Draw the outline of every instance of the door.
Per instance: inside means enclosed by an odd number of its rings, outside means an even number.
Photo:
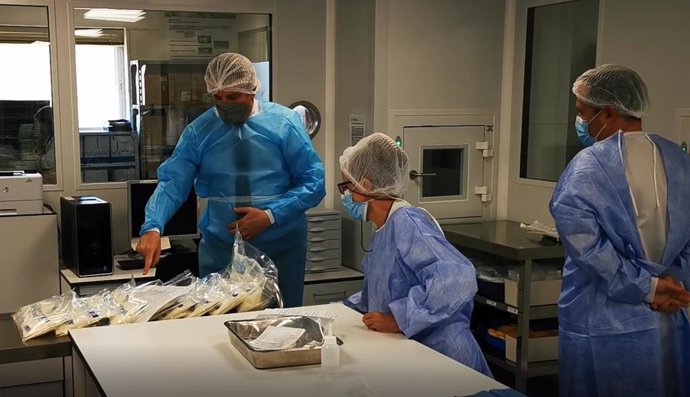
[[[482,205],[481,196],[475,194],[475,187],[483,186],[483,151],[476,148],[476,143],[484,141],[485,125],[477,126],[434,126],[404,127],[403,132],[403,146],[409,156],[410,176],[410,185],[404,198],[412,205],[423,207],[438,219],[473,217],[482,217]]]

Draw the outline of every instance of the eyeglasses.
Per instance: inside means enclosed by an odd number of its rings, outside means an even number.
[[[351,190],[352,186],[352,182],[348,181],[345,181],[343,182],[337,184],[338,191],[339,189],[340,194],[345,194],[346,191]]]

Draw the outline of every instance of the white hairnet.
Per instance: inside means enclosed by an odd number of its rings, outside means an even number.
[[[383,196],[392,197],[401,197],[408,187],[409,179],[408,157],[404,150],[397,145],[394,140],[382,133],[375,133],[362,139],[355,145],[347,148],[340,157],[340,168],[345,177],[355,185],[357,191],[375,197]],[[366,179],[372,183],[371,189],[365,189],[361,182]]]
[[[241,54],[233,53],[224,53],[214,58],[208,65],[205,75],[205,80],[208,93],[215,94],[220,91],[226,90],[249,94],[256,94],[260,86],[260,82],[257,77],[255,69],[250,60]]]
[[[634,70],[618,65],[606,64],[585,72],[574,81],[572,91],[579,100],[593,107],[600,108],[610,105],[625,115],[637,118],[641,118],[649,108],[650,104],[646,85],[642,79]]]

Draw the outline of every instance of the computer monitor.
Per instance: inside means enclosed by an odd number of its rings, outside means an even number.
[[[130,180],[127,184],[128,210],[128,217],[130,240],[134,238],[138,238],[141,227],[145,220],[145,208],[159,181],[153,180],[142,180],[134,181]],[[193,188],[192,188],[187,198],[165,226],[162,235],[174,239],[191,238],[195,238],[199,236],[198,230],[197,211],[197,197]]]

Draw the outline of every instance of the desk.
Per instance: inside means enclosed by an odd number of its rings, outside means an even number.
[[[478,223],[449,225],[443,225],[442,228],[448,241],[462,249],[464,247],[511,260],[520,262],[520,276],[518,284],[518,307],[514,308],[499,302],[488,301],[492,307],[517,315],[518,338],[517,363],[485,353],[488,362],[515,373],[516,389],[525,393],[528,377],[554,374],[558,373],[557,361],[547,361],[528,364],[528,338],[523,336],[529,334],[529,323],[531,319],[557,317],[557,305],[530,306],[531,286],[531,275],[534,260],[563,258],[564,254],[562,245],[550,240],[541,240],[536,235],[530,234],[520,228],[520,222],[501,220]],[[488,300],[477,294],[474,301],[486,305]]]
[[[506,388],[505,386],[400,334],[385,334],[367,330],[361,322],[361,315],[341,304],[310,306],[310,310],[328,311],[337,315],[333,332],[345,342],[341,347],[341,369],[335,379],[321,378],[319,365],[263,370],[256,370],[231,344],[223,321],[234,319],[251,318],[257,313],[247,313],[76,330],[70,333],[73,344],[75,396],[106,395],[110,397],[125,396],[210,396],[214,395],[257,396],[310,396],[345,395],[353,390],[360,392],[350,395],[391,396],[440,396],[447,397],[473,394],[481,390]]]
[[[63,372],[63,357],[71,355],[71,345],[68,337],[57,338],[53,336],[38,337],[24,344],[21,340],[19,333],[9,313],[2,313],[0,317],[0,396],[23,395],[62,395],[64,377]]]
[[[113,289],[134,278],[137,283],[141,283],[150,281],[156,279],[156,269],[154,268],[146,275],[142,274],[143,269],[122,270],[117,265],[117,260],[123,256],[115,256],[113,270],[113,274],[100,276],[86,277],[79,277],[70,268],[64,268],[60,270],[60,291],[63,293],[70,289],[74,289],[79,296],[84,296],[93,294],[105,288]]]

